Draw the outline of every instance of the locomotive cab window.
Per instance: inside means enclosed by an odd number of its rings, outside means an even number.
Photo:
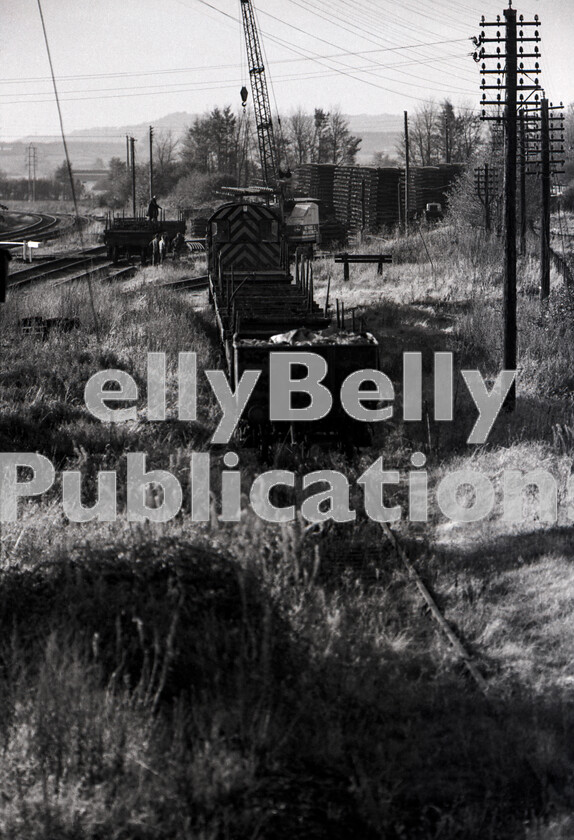
[[[271,219],[262,219],[259,223],[259,233],[261,241],[266,242],[277,242],[278,240],[279,229],[277,220]]]
[[[230,231],[229,220],[221,220],[212,222],[211,227],[211,231],[213,239],[222,242],[230,242]]]

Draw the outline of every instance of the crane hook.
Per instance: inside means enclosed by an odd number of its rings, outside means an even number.
[[[248,91],[247,89],[244,85],[241,89],[240,93],[242,102],[242,107],[245,107],[248,96]]]

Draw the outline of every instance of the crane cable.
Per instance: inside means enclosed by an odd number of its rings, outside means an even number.
[[[276,162],[277,172],[272,174],[277,177],[281,169],[281,157],[284,156],[287,170],[290,171],[288,156],[288,146],[283,133],[281,118],[278,109],[277,101],[271,75],[269,72],[269,63],[264,39],[260,37],[259,40],[264,61],[264,65],[267,69],[265,75],[273,103],[276,117],[275,121],[278,129],[278,137],[275,141]],[[258,32],[261,32],[257,11],[252,3],[253,15]],[[271,111],[271,100],[269,106]]]
[[[80,240],[81,249],[84,250],[84,241],[81,226],[77,199],[71,163],[65,134],[61,109],[49,43],[41,4],[41,0],[37,0],[50,69],[50,72],[53,85],[59,120],[62,139],[66,160],[76,219],[76,223]],[[90,275],[87,275],[90,303],[95,326],[96,336],[99,342],[100,333],[99,330],[99,321],[96,312]]]
[[[238,151],[239,155],[238,168],[238,186],[242,186],[242,181],[247,185],[248,176],[247,163],[249,136],[249,131],[247,105],[248,93],[248,84],[247,61],[244,47],[240,37],[239,42],[239,60],[240,70],[242,107],[241,108],[238,135]],[[240,20],[241,18],[241,9],[240,11]]]

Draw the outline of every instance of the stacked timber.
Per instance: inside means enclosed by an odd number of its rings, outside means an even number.
[[[378,168],[377,197],[377,208],[374,229],[377,230],[383,227],[392,227],[400,223],[401,219],[401,211],[399,203],[404,190],[402,186],[403,182],[403,170],[391,167],[385,167],[383,168]]]
[[[347,228],[351,226],[352,212],[351,213],[352,195],[352,171],[353,167],[337,166],[334,175],[333,198],[334,209],[337,220],[343,224]]]
[[[339,167],[335,176],[336,203],[337,219],[357,229],[363,229],[368,232],[375,232],[386,227],[392,227],[400,222],[399,189],[401,178],[401,169],[390,167]],[[346,196],[341,188],[337,202],[337,182],[344,183],[348,191]]]
[[[321,216],[323,221],[332,215],[347,231],[351,229],[375,232],[398,225],[404,218],[405,169],[394,167],[336,166],[329,164],[307,164],[298,168],[294,186],[299,194],[319,199],[321,203]],[[448,201],[448,191],[463,169],[461,164],[442,164],[437,166],[411,167],[409,175],[409,212],[411,217],[423,217],[427,203],[440,203],[444,208]]]
[[[458,164],[442,164],[435,166],[417,167],[411,170],[410,192],[410,209],[419,215],[423,214],[428,203],[439,203],[444,207],[448,202],[448,191],[462,170],[462,166]]]
[[[324,211],[328,215],[333,210],[333,194],[334,178],[336,167],[334,164],[318,164],[303,164],[296,169],[294,187],[297,193],[302,196],[315,198],[319,200]]]

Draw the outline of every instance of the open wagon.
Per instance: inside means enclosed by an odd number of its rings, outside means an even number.
[[[116,263],[121,259],[139,258],[142,265],[146,264],[151,251],[151,242],[157,233],[166,234],[170,243],[179,231],[185,235],[185,220],[163,220],[151,221],[146,217],[108,216],[104,236],[104,242],[106,246],[108,257]]]

